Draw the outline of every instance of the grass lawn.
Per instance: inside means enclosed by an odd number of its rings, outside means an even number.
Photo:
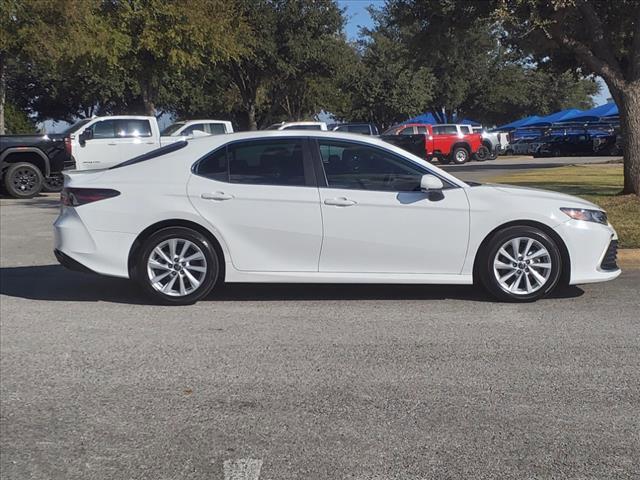
[[[539,169],[522,173],[516,173],[499,176],[490,180],[494,182],[547,189],[578,196],[586,199],[600,206],[606,210],[611,223],[616,229],[620,238],[620,246],[626,248],[640,248],[640,198],[634,195],[618,195],[623,185],[623,167],[619,164],[613,165],[586,165]]]

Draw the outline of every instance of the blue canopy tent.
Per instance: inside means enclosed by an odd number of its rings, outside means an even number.
[[[570,115],[561,120],[557,121],[558,123],[571,122],[596,122],[604,120],[602,119],[617,117],[619,113],[617,105],[614,103],[609,103],[584,111],[579,111],[574,115]]]
[[[559,122],[561,122],[566,119],[574,117],[579,114],[583,114],[583,111],[576,109],[566,109],[540,118],[536,121],[532,123],[528,123],[529,126],[539,126],[550,125]]]
[[[512,130],[521,127],[526,126],[542,117],[532,116],[517,120],[504,125],[497,127],[492,130]]]

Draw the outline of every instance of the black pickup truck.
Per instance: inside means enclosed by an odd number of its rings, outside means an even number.
[[[41,190],[50,191],[59,191],[62,187],[62,169],[75,168],[75,162],[70,154],[70,147],[65,133],[45,135],[41,134],[27,135],[6,135],[0,136],[0,185],[6,194],[16,198],[30,198],[38,194]]]

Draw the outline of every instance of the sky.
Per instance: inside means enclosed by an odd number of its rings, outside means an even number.
[[[380,7],[384,4],[384,0],[338,0],[339,7],[346,9],[347,24],[346,25],[345,32],[349,40],[357,40],[359,35],[359,31],[361,27],[372,27],[372,20],[366,8],[372,5],[376,7]]]

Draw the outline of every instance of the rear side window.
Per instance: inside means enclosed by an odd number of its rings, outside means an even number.
[[[348,131],[354,133],[358,133],[363,134],[370,135],[371,133],[370,127],[367,125],[350,125],[352,126],[348,126]]]
[[[427,134],[427,128],[423,126],[418,126],[417,128],[417,132],[420,134]]]
[[[256,184],[292,186],[305,186],[303,151],[303,144],[301,140],[293,139],[259,142],[250,142],[233,144],[228,147],[229,179],[230,183]]]
[[[283,130],[321,130],[321,126],[319,125],[291,125],[293,126],[288,126],[283,128]]]
[[[207,133],[209,133],[213,135],[222,134],[226,133],[226,129],[224,124],[216,123],[211,123],[205,126],[209,128]]]
[[[215,180],[241,184],[292,186],[306,186],[303,139],[283,139],[268,141],[253,141],[234,143],[212,152],[197,163],[194,169],[195,174]]]
[[[215,180],[227,182],[229,181],[227,156],[227,147],[225,146],[209,154],[201,160],[198,163],[194,171],[198,175]]]
[[[132,119],[130,120],[117,120],[118,125],[117,126],[118,132],[117,130],[118,137],[151,137],[151,128],[149,120],[137,119]]]
[[[447,125],[443,126],[434,126],[433,129],[434,134],[439,135],[457,134],[457,129],[455,125]]]

